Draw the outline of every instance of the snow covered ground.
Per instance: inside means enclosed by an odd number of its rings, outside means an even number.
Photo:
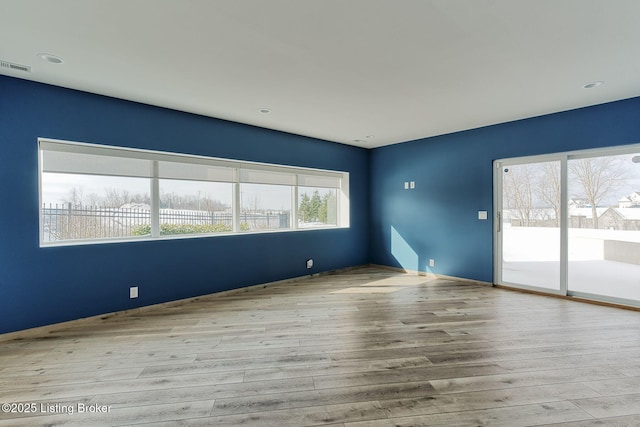
[[[620,240],[640,243],[640,231],[601,230],[583,229],[569,229],[569,263],[568,270],[570,291],[594,294],[640,301],[640,265],[604,260],[604,240]],[[559,289],[560,260],[560,232],[558,228],[533,227],[512,227],[508,224],[504,224],[503,233],[503,282],[531,285],[549,289]]]

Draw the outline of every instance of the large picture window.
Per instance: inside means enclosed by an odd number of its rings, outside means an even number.
[[[40,139],[40,242],[42,246],[180,237],[198,237],[223,234],[304,230],[312,228],[349,227],[349,206],[348,173],[187,155],[44,139]]]

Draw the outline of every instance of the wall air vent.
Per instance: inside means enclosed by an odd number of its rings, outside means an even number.
[[[22,65],[9,62],[8,61],[0,60],[0,68],[5,68],[17,71],[20,71],[30,73],[31,71],[31,67],[29,66]]]

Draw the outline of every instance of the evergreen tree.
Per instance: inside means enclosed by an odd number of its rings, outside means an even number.
[[[318,190],[315,190],[311,198],[310,205],[310,221],[315,222],[319,221],[319,213],[322,203]]]
[[[326,224],[335,224],[336,218],[335,220],[336,197],[335,193],[331,191],[320,195],[320,190],[314,190],[311,196],[307,193],[303,193],[300,197],[300,202],[298,208],[298,217],[301,222],[318,222]]]
[[[310,199],[308,195],[309,194],[304,193],[302,196],[300,204],[298,210],[298,215],[302,222],[309,222],[310,220]]]
[[[327,223],[328,211],[328,206],[329,198],[331,197],[331,193],[326,193],[322,198],[318,211],[318,218],[319,222],[323,223]]]

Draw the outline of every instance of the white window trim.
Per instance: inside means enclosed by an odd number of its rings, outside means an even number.
[[[350,227],[349,191],[349,172],[326,170],[211,157],[105,145],[45,138],[38,138],[38,172],[40,247],[65,246],[111,243],[210,237],[267,233],[274,233],[337,229]],[[44,155],[47,151],[52,152],[99,155],[109,157],[129,158],[150,161],[149,177],[151,184],[150,192],[151,200],[151,236],[65,240],[49,242],[42,241],[43,231],[42,211],[43,207],[42,194],[42,175],[44,171]],[[232,208],[233,226],[231,232],[160,236],[160,219],[159,162],[170,162],[187,163],[197,165],[230,168],[235,170],[232,185]],[[292,175],[292,190],[290,228],[280,229],[240,231],[240,189],[242,170],[251,170],[261,172],[272,172]],[[326,225],[315,227],[298,227],[298,188],[299,176],[314,176],[325,179],[335,179],[336,187],[320,187],[324,188],[336,188],[338,194],[337,201],[337,225]],[[230,182],[212,180],[209,182]],[[113,176],[129,176],[116,174]],[[90,175],[84,172],[80,175]]]

